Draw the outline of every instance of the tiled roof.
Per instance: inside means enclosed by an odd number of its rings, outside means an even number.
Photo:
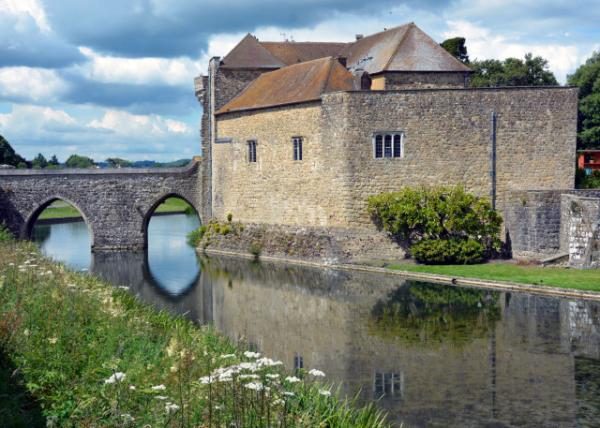
[[[348,43],[313,42],[258,42],[272,54],[287,65],[290,65],[315,59],[331,56],[337,56],[343,49],[347,47]]]
[[[270,52],[260,44],[256,38],[249,33],[223,58],[221,66],[227,68],[247,68],[254,69],[258,68],[275,69],[285,66],[286,64],[277,58]]]
[[[349,45],[340,55],[347,57],[347,66],[350,71],[354,72],[367,71],[370,75],[386,71],[420,71],[467,72],[471,70],[450,54],[413,23],[410,23],[362,38]]]
[[[299,103],[319,100],[323,93],[341,90],[353,90],[353,75],[333,57],[327,57],[288,66],[261,75],[249,85],[238,95],[219,110],[216,114]]]

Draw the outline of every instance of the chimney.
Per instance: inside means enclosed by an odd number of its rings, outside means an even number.
[[[355,37],[357,41],[363,38],[365,36],[362,34],[356,34]]]
[[[336,57],[337,60],[342,66],[347,67],[347,57],[337,56],[339,57]]]

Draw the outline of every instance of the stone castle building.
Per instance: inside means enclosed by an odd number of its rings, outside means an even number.
[[[375,229],[365,210],[367,196],[415,185],[464,184],[468,190],[490,198],[499,209],[505,209],[510,192],[534,189],[573,189],[576,151],[577,88],[564,87],[469,88],[470,69],[439,46],[412,22],[346,43],[302,42],[263,42],[248,33],[224,58],[212,57],[207,75],[195,79],[196,93],[202,105],[203,194],[204,218],[224,219],[228,213],[241,222],[328,230],[371,231]]]

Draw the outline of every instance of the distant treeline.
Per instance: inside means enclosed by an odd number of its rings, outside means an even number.
[[[0,167],[5,166],[23,169],[48,169],[71,168],[124,168],[122,167],[141,168],[178,167],[187,165],[192,159],[182,159],[170,162],[159,162],[146,160],[142,161],[131,161],[119,158],[108,158],[104,161],[95,162],[92,158],[75,154],[69,156],[64,163],[59,162],[57,155],[52,155],[48,160],[44,155],[40,153],[31,160],[27,160],[15,152],[9,142],[0,134]]]

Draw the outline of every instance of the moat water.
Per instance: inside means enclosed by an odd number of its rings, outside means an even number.
[[[404,426],[571,427],[600,427],[600,303],[574,299],[561,299],[518,293],[508,293],[411,281],[393,276],[302,267],[219,257],[201,258],[186,243],[186,233],[198,225],[197,217],[178,214],[152,217],[149,227],[149,247],[147,253],[120,253],[90,254],[87,228],[84,222],[78,222],[36,226],[35,235],[44,253],[79,270],[88,270],[118,285],[124,285],[146,302],[203,323],[210,323],[232,339],[284,362],[290,370],[299,367],[320,369],[348,396],[358,395],[360,403],[373,401],[388,412],[390,421]]]

